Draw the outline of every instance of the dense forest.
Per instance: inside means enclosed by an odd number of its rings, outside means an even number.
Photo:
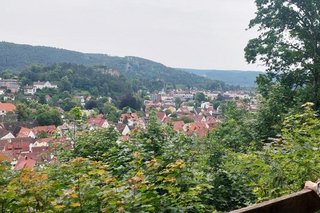
[[[0,72],[9,69],[15,71],[22,71],[30,65],[38,64],[39,65],[50,65],[62,63],[68,63],[82,65],[89,67],[96,66],[102,66],[106,69],[117,70],[128,79],[138,85],[142,85],[147,88],[152,90],[154,86],[169,86],[173,87],[178,86],[217,89],[222,89],[227,86],[222,81],[216,81],[178,70],[164,66],[165,65],[148,60],[136,57],[116,57],[100,54],[88,54],[61,49],[17,44],[5,42],[0,42]]]
[[[108,96],[114,98],[121,97],[127,94],[132,92],[131,84],[124,76],[117,73],[113,74],[109,74],[108,69],[104,69],[103,67],[97,68],[93,68],[86,67],[82,65],[66,64],[56,64],[58,65],[46,66],[38,66],[34,65],[22,71],[19,75],[21,82],[22,86],[28,85],[32,85],[33,82],[40,81],[49,81],[58,84],[58,89],[61,93],[66,92],[73,93],[86,92],[89,94],[96,96]],[[159,90],[163,88],[157,88]]]

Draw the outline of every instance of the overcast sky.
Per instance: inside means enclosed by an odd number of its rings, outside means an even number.
[[[255,9],[254,0],[0,0],[0,40],[10,42],[37,45],[42,45],[93,53],[104,53],[119,56],[137,56],[153,60],[172,67],[177,67],[207,69],[230,69],[253,70],[263,70],[263,66],[249,65],[245,62],[243,49],[249,39],[254,37],[258,34],[252,30],[246,31],[249,21],[254,17]]]

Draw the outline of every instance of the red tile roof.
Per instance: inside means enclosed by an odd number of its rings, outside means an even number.
[[[137,113],[123,113],[125,114],[121,114],[121,118],[120,118],[123,122],[125,119],[133,121],[138,121],[139,117],[138,117]]]
[[[49,125],[47,126],[39,126],[35,127],[32,129],[35,134],[36,135],[37,135],[41,132],[43,131],[44,132],[51,135],[55,133],[56,129],[56,126],[54,125]]]
[[[157,112],[156,117],[157,115],[157,119],[161,122],[163,122],[166,116],[167,115],[163,112]]]
[[[50,151],[55,151],[57,148],[62,147],[69,150],[73,148],[71,142],[71,141],[66,138],[61,138],[53,139],[51,138],[48,142],[50,149]]]
[[[10,103],[0,103],[0,109],[1,111],[12,112],[16,110],[16,106],[14,104]]]
[[[35,141],[41,143],[46,142],[47,143],[51,141],[52,140],[54,139],[51,138],[41,138],[39,139],[38,139]]]
[[[179,131],[182,132],[183,130],[183,128],[185,124],[183,121],[177,121],[173,123],[173,128],[175,131]]]
[[[202,119],[206,117],[201,115],[196,115],[194,118],[195,122],[202,122]]]
[[[12,138],[14,139],[10,139],[0,140],[0,144],[4,142],[5,143],[4,150],[5,151],[10,152],[14,157],[18,157],[22,152],[29,152],[29,146],[30,144],[35,142],[36,141],[32,138]]]
[[[20,137],[18,138],[25,137],[29,137],[29,134],[32,130],[28,128],[22,127],[21,128],[19,132],[16,137]]]
[[[98,127],[102,127],[106,120],[103,116],[104,115],[98,115],[98,116],[90,118],[89,118],[87,122],[92,125],[94,125]]]
[[[30,169],[34,168],[34,167],[36,164],[36,160],[28,158],[21,157],[18,161],[14,169],[17,170],[22,169],[26,169],[24,168]]]
[[[207,135],[209,131],[209,127],[206,123],[202,122],[193,122],[188,125],[188,129],[186,133],[187,135],[191,135],[194,134],[201,138]]]

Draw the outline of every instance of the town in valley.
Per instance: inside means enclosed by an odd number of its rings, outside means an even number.
[[[255,112],[257,107],[257,98],[254,92],[244,90],[226,91],[212,91],[196,89],[175,89],[163,90],[151,93],[147,92],[139,110],[129,107],[130,103],[122,109],[114,108],[112,97],[96,97],[89,95],[73,95],[71,99],[75,106],[66,111],[61,107],[52,104],[52,95],[49,91],[54,91],[58,89],[58,85],[54,82],[46,81],[36,81],[29,85],[21,86],[21,82],[16,78],[0,80],[0,91],[2,102],[0,105],[1,125],[0,134],[0,153],[1,157],[10,161],[13,169],[32,168],[36,165],[58,160],[55,154],[58,148],[73,149],[73,144],[77,142],[75,136],[82,131],[92,131],[97,129],[110,128],[114,128],[119,134],[119,141],[124,143],[129,140],[131,134],[134,134],[136,129],[144,130],[147,126],[150,115],[153,111],[159,124],[171,126],[175,131],[188,136],[202,138],[215,129],[223,120],[223,105],[227,102],[233,102],[238,108],[242,108],[251,112]],[[52,105],[52,108],[58,112],[60,123],[53,122],[47,125],[43,121],[32,118],[28,119],[21,118],[21,114],[25,113],[21,106],[21,100],[28,103],[35,102],[42,105]],[[97,102],[107,105],[113,105],[112,112],[99,109]],[[81,117],[75,118],[69,115],[73,111],[77,111],[81,113]],[[39,96],[44,100],[40,100],[37,94],[44,90],[47,91],[45,95]],[[108,113],[113,113],[112,119],[108,119]],[[49,119],[46,116],[42,119]]]

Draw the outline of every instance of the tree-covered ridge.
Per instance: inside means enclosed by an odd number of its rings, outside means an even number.
[[[131,81],[151,89],[161,87],[168,86],[172,87],[179,86],[204,88],[208,87],[213,88],[227,87],[224,83],[219,81],[213,81],[209,79],[185,72],[173,69],[152,61],[136,57],[115,57],[102,54],[88,54],[56,48],[16,44],[4,42],[0,42],[0,71],[8,69],[20,71],[33,64],[45,65],[49,65],[63,63],[69,63],[88,66],[103,66],[107,69],[117,70]]]
[[[0,42],[0,70],[10,69],[15,70],[22,70],[27,66],[33,64],[41,64],[46,65],[58,63],[70,63],[86,65],[90,66],[95,65],[105,65],[112,62],[115,62],[121,59],[120,57],[114,57],[106,55],[100,54],[87,54],[63,49],[41,46],[36,46],[17,44],[5,42]]]
[[[135,57],[125,57],[127,63],[124,65],[127,67],[122,68],[124,75],[130,79],[140,79],[144,85],[151,88],[153,84],[157,82],[162,82],[163,85],[168,84],[168,86],[178,86],[180,85],[188,87],[206,88],[212,85],[216,85],[217,87],[226,88],[226,85],[222,82],[218,81],[214,81],[192,74],[174,69],[172,68],[166,67],[159,63],[156,63],[152,61]]]
[[[256,85],[255,80],[256,82],[256,77],[261,74],[263,74],[263,72],[255,71],[249,71],[229,70],[209,70],[189,69],[178,69],[180,70],[188,72],[202,76],[209,78],[213,80],[217,80],[225,82],[227,84],[236,86],[247,87],[255,87]]]

